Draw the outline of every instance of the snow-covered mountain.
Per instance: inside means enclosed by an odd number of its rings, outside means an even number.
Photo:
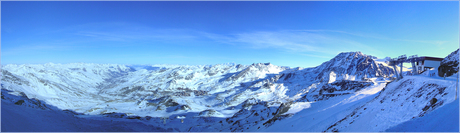
[[[72,64],[54,64],[50,63],[42,65],[7,65],[3,67],[2,72],[3,76],[2,80],[5,88],[15,91],[24,92],[28,97],[41,99],[62,109],[71,109],[81,113],[94,114],[101,114],[111,112],[121,112],[144,116],[167,116],[183,110],[198,112],[213,109],[219,112],[224,110],[228,107],[240,104],[248,99],[252,98],[268,102],[276,107],[282,103],[299,99],[299,92],[307,87],[311,89],[319,89],[314,86],[332,83],[336,80],[348,85],[348,81],[361,81],[378,76],[387,78],[393,72],[389,68],[375,63],[370,56],[366,56],[359,52],[340,53],[333,59],[317,67],[299,70],[276,66],[269,63],[259,63],[250,65],[232,64],[222,64],[202,66],[157,65],[138,68],[123,65],[107,64],[86,64],[82,63]],[[215,113],[215,117],[228,117],[239,110],[227,111],[232,113]],[[157,69],[143,69],[148,67]]]
[[[84,106],[92,106],[104,101],[109,98],[97,94],[100,88],[104,87],[111,84],[113,79],[118,77],[127,75],[129,72],[133,72],[134,70],[123,65],[97,64],[74,63],[72,64],[59,64],[47,63],[49,64],[37,65],[18,65],[10,64],[2,67],[2,84],[6,89],[18,92],[22,92],[30,98],[36,98],[63,109],[75,109]]]
[[[393,69],[383,64],[379,64],[373,59],[377,59],[376,57],[365,55],[360,52],[349,52],[345,53],[341,53],[329,61],[326,62],[317,67],[311,70],[319,74],[314,78],[319,79],[323,78],[330,83],[334,82],[336,80],[361,80],[369,78],[380,77],[388,77],[394,73]]]
[[[71,110],[81,114],[98,115],[113,118],[138,119],[149,125],[174,129],[174,131],[325,131],[356,131],[343,124],[344,120],[360,121],[355,116],[349,114],[364,108],[374,109],[376,99],[388,97],[392,98],[393,93],[410,95],[407,99],[414,98],[415,93],[388,91],[389,87],[395,90],[401,90],[400,81],[389,84],[393,79],[393,69],[375,57],[357,52],[344,52],[316,67],[310,68],[293,68],[277,66],[269,63],[255,63],[251,65],[244,65],[231,63],[212,65],[131,65],[74,63],[70,64],[6,65],[2,66],[2,88],[10,91],[9,93],[43,101],[62,110]],[[431,82],[430,86],[423,89],[429,91],[444,87],[444,91],[452,91],[451,80],[443,82]],[[311,120],[302,117],[312,118],[320,121],[311,121],[309,127],[287,129],[278,127],[295,122],[303,122]],[[376,128],[369,128],[364,131],[382,131],[396,124],[409,120],[408,116],[404,118],[381,125]],[[438,98],[438,105],[434,108],[453,101],[451,96],[456,93],[448,93],[441,95],[426,94],[418,92]],[[410,82],[417,82],[425,83],[423,78],[417,78]],[[359,116],[364,121],[372,114]],[[425,105],[426,100],[414,100]],[[406,115],[413,117],[417,110]],[[408,100],[399,100],[404,103]],[[385,103],[393,104],[393,101]]]

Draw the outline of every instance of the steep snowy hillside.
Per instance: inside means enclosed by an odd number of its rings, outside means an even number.
[[[450,103],[455,100],[456,86],[456,79],[450,79],[446,80],[421,76],[406,76],[406,77],[398,81],[391,83],[383,90],[380,93],[375,99],[353,110],[353,112],[328,127],[325,131],[384,131],[389,128],[403,122],[416,118],[421,117],[430,112],[446,104]]]
[[[67,110],[60,110],[51,105],[48,105],[36,99],[30,99],[24,96],[17,96],[9,94],[10,93],[2,88],[1,115],[1,132],[8,132],[18,131],[23,132],[62,132],[66,131],[81,132],[94,132],[107,131],[111,132],[120,131],[130,132],[137,131],[159,131],[163,132],[168,131],[176,131],[172,128],[166,129],[157,126],[157,127],[139,122],[113,118],[97,118],[97,117],[90,119],[75,116],[83,115]]]
[[[2,89],[9,90],[11,94],[39,100],[63,110],[71,110],[81,114],[75,115],[87,119],[92,119],[92,115],[105,118],[137,121],[149,125],[177,131],[314,131],[382,131],[390,127],[427,113],[445,104],[453,101],[452,84],[450,79],[444,80],[421,76],[408,76],[402,80],[387,84],[393,80],[393,69],[377,58],[357,52],[344,52],[316,67],[303,69],[276,66],[269,63],[255,63],[251,65],[232,64],[200,65],[195,66],[185,65],[136,65],[90,64],[79,63],[69,64],[14,65],[2,65]],[[436,98],[436,102],[432,104],[427,104],[432,98]],[[400,110],[412,110],[406,114]],[[358,128],[360,124],[367,128]],[[376,119],[370,120],[377,115]],[[386,115],[395,116],[390,118]]]
[[[428,114],[423,117],[416,118],[398,125],[390,128],[385,131],[392,132],[459,132],[459,101],[458,99],[453,102],[446,105],[435,110],[431,113]]]

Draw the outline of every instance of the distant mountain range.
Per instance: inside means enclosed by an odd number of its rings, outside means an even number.
[[[18,65],[10,64],[2,66],[2,89],[8,90],[11,94],[25,96],[29,99],[36,99],[56,107],[61,110],[71,110],[77,113],[109,117],[142,119],[151,125],[169,127],[177,131],[337,131],[384,131],[390,127],[414,118],[419,117],[445,104],[453,101],[455,81],[432,79],[428,77],[418,76],[409,77],[393,82],[394,71],[390,66],[375,57],[357,52],[344,52],[316,67],[310,68],[293,68],[277,66],[269,63],[255,63],[251,65],[244,65],[231,63],[211,65],[146,65],[95,64],[85,63],[57,64],[50,63],[44,64]],[[310,124],[307,129],[303,128],[284,129],[283,126],[292,125],[299,122],[304,122]],[[170,125],[163,123],[176,122],[181,118],[186,124]],[[458,49],[457,58],[448,56],[449,61],[458,63]],[[162,119],[154,122],[144,118],[155,118]],[[373,126],[364,128],[359,126]],[[437,99],[433,104],[432,99]],[[313,121],[315,115],[317,121]],[[312,120],[300,118],[312,118]]]

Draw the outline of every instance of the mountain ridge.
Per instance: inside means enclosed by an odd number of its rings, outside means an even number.
[[[293,68],[274,65],[270,63],[255,63],[248,65],[230,63],[210,65],[161,65],[135,66],[131,65],[82,63],[58,64],[49,63],[38,65],[2,65],[2,88],[13,92],[8,93],[24,95],[29,98],[35,98],[63,110],[70,110],[87,115],[99,115],[127,119],[139,119],[156,127],[161,126],[170,127],[176,131],[260,131],[271,130],[299,115],[312,114],[307,110],[314,110],[325,117],[316,119],[323,120],[322,124],[309,129],[291,131],[349,131],[341,121],[355,120],[352,109],[363,109],[365,104],[370,103],[383,94],[388,83],[394,80],[393,69],[375,57],[357,52],[343,52],[318,66],[309,68]],[[182,128],[173,125],[165,126],[168,122],[180,124],[176,118],[186,121]],[[378,127],[379,131],[396,123],[389,123]],[[449,102],[452,94],[445,98],[439,98],[440,101]],[[452,86],[446,86],[450,81],[440,85],[452,90]],[[436,89],[437,87],[428,87],[428,89]]]
[[[7,82],[6,86],[15,86],[21,88],[13,83],[7,83],[16,77],[23,77],[30,80],[21,79],[26,83],[36,83],[29,86],[21,86],[25,88],[29,88],[36,91],[25,91],[26,94],[46,101],[45,95],[52,98],[46,99],[52,104],[57,104],[59,108],[68,109],[74,109],[82,113],[80,110],[87,110],[86,113],[91,109],[71,108],[80,106],[54,98],[58,95],[69,95],[69,97],[83,99],[87,98],[96,99],[94,103],[88,106],[100,105],[112,101],[135,101],[138,99],[154,99],[166,96],[170,96],[170,98],[181,101],[180,105],[186,105],[191,102],[183,99],[176,96],[190,96],[215,95],[216,99],[211,104],[201,105],[198,108],[192,107],[192,110],[197,109],[197,111],[204,110],[210,106],[221,104],[236,105],[248,99],[243,97],[251,95],[252,98],[264,99],[266,101],[277,100],[286,101],[292,101],[290,97],[283,94],[288,90],[284,84],[291,82],[290,78],[295,78],[303,72],[307,73],[313,70],[320,71],[318,75],[310,75],[299,78],[303,80],[307,79],[313,82],[319,79],[330,80],[330,76],[321,75],[324,73],[337,72],[338,77],[351,75],[358,70],[352,69],[355,66],[364,66],[360,69],[366,70],[363,75],[372,75],[367,77],[358,74],[359,79],[370,78],[378,76],[388,76],[389,74],[376,75],[375,73],[381,72],[371,57],[358,52],[347,52],[341,54],[317,67],[311,68],[307,68],[300,70],[287,67],[281,67],[268,63],[254,63],[250,65],[244,65],[232,63],[209,65],[156,65],[149,66],[158,68],[153,70],[141,69],[136,69],[127,65],[113,64],[78,63],[60,64],[48,63],[41,65],[7,65],[3,67],[2,73],[6,77],[1,79]],[[138,101],[140,108],[145,107],[150,108],[148,102]],[[341,69],[343,65],[349,66],[347,70]],[[218,99],[232,99],[225,102]],[[165,109],[168,107],[164,106],[156,109]],[[33,94],[41,94],[42,97],[36,96]],[[351,60],[347,62],[343,61],[344,59]],[[37,88],[50,88],[44,89],[37,90]],[[86,88],[85,91],[78,88]],[[264,94],[270,94],[269,98]],[[108,97],[119,97],[114,99]],[[66,75],[76,75],[69,77]],[[81,84],[84,80],[86,84]],[[16,73],[12,76],[11,72]],[[279,79],[285,79],[280,82]],[[64,105],[58,105],[63,102]],[[237,92],[241,94],[236,95]]]

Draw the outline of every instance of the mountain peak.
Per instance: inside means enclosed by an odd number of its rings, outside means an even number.
[[[332,59],[324,63],[319,66],[314,68],[319,72],[317,79],[323,78],[325,74],[335,73],[332,75],[336,75],[337,78],[344,77],[347,81],[349,77],[353,80],[361,78],[380,77],[387,77],[393,74],[393,70],[389,67],[382,64],[379,64],[375,61],[376,57],[370,55],[366,55],[358,51],[356,52],[342,52]]]

